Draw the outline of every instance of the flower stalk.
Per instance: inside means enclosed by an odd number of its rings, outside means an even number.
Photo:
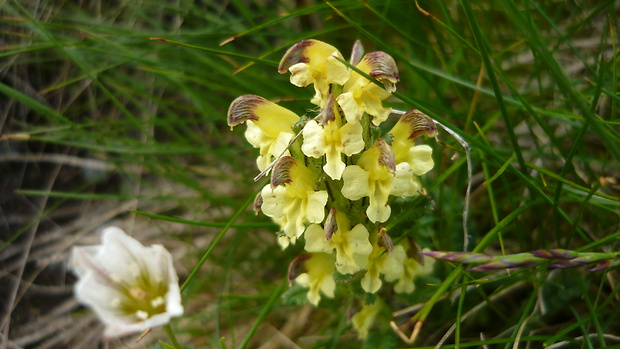
[[[615,267],[620,265],[620,252],[609,253],[601,252],[581,252],[563,249],[551,249],[547,250],[538,250],[529,252],[499,256],[493,256],[485,254],[468,252],[424,251],[421,253],[429,257],[439,260],[447,261],[460,264],[478,264],[478,265],[464,271],[468,272],[487,272],[502,269],[512,269],[546,265],[551,269],[561,269],[581,267],[585,267],[587,271],[598,271]]]

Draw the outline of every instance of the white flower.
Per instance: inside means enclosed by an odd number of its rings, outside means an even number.
[[[170,319],[183,314],[177,276],[170,253],[160,245],[144,246],[117,227],[110,227],[103,230],[102,245],[79,247],[74,247],[72,251],[71,264],[79,279],[75,287],[75,295],[80,302],[92,308],[106,325],[105,336],[116,337],[145,330],[169,323]]]

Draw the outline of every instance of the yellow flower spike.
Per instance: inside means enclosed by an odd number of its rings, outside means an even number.
[[[303,135],[304,139],[302,147],[302,152],[307,156],[317,158],[326,155],[326,162],[323,168],[326,174],[335,180],[340,179],[346,166],[342,159],[342,154],[349,156],[356,154],[363,150],[365,145],[362,133],[362,126],[358,123],[349,123],[342,125],[341,117],[336,104],[332,95],[330,93],[324,108],[321,113],[321,124],[314,120],[310,120],[305,126],[303,130]]]
[[[245,122],[247,126],[245,135],[248,142],[256,148],[260,148],[260,155],[257,160],[257,166],[262,171],[278,156],[285,151],[290,141],[294,136],[292,126],[301,119],[294,113],[287,109],[256,95],[244,95],[235,99],[231,104],[228,111],[228,124],[231,128]]]
[[[398,71],[395,63],[392,57],[385,52],[377,51],[366,54],[356,66],[357,69],[383,83],[384,89],[353,70],[351,76],[344,86],[343,92],[338,98],[338,103],[342,108],[348,122],[355,123],[359,121],[365,112],[373,117],[373,124],[377,126],[382,122],[386,120],[393,109],[383,107],[382,101],[390,97],[392,93],[396,90],[395,84],[399,79]]]
[[[306,272],[302,273],[295,278],[295,282],[304,287],[310,288],[307,294],[308,301],[313,305],[317,306],[321,298],[321,293],[329,298],[333,298],[336,286],[333,276],[334,270],[334,258],[331,254],[323,253],[312,253],[303,261]]]
[[[349,200],[357,200],[365,196],[369,196],[369,204],[366,213],[370,221],[374,223],[387,221],[391,213],[391,209],[388,203],[388,198],[394,189],[393,188],[394,174],[396,169],[394,155],[391,150],[389,145],[382,139],[377,139],[374,145],[362,154],[358,160],[356,165],[347,166],[344,171],[342,176],[344,183],[342,190],[342,195]]]
[[[335,214],[337,230],[331,235],[331,239],[326,240],[325,230],[316,224],[310,225],[307,229],[305,235],[306,242],[305,249],[309,252],[319,252],[332,253],[335,248],[336,252],[336,260],[335,265],[337,270],[343,274],[351,274],[367,267],[368,257],[374,248],[369,241],[369,233],[363,224],[358,224],[351,229],[351,224],[346,214],[338,211]]]
[[[297,160],[289,156],[283,156],[275,165],[272,171],[271,182],[262,189],[261,194],[263,201],[261,208],[264,214],[272,218],[281,225],[284,232],[289,238],[293,242],[302,235],[305,229],[304,222],[319,223],[324,220],[324,210],[329,194],[324,190],[315,191],[315,183],[317,176],[310,170]]]
[[[278,69],[279,74],[283,74],[287,71],[291,72],[290,80],[292,84],[300,87],[304,87],[314,83],[316,94],[311,102],[323,107],[330,92],[330,84],[335,84],[344,85],[349,78],[349,69],[340,60],[344,60],[342,55],[335,47],[318,40],[310,39],[298,42],[287,51],[280,62]]]
[[[383,284],[379,276],[383,274],[387,280],[395,280],[403,274],[404,267],[403,264],[407,258],[406,251],[402,245],[395,246],[393,252],[388,254],[387,250],[376,243],[373,246],[373,250],[368,259],[368,269],[361,281],[361,286],[366,292],[373,293],[377,292]]]
[[[372,326],[379,312],[383,305],[383,303],[380,298],[377,298],[375,302],[371,304],[364,304],[361,310],[352,317],[352,323],[354,327],[358,333],[359,338],[363,340],[367,338],[369,330]]]

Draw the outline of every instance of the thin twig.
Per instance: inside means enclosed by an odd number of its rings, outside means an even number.
[[[264,170],[255,177],[253,179],[255,182],[261,179],[275,164],[289,149],[298,139],[301,135],[303,131],[303,126],[298,133],[294,136],[286,147]],[[321,115],[321,113],[317,114],[312,120],[317,121]]]
[[[285,149],[261,172],[255,177],[253,179],[255,182],[261,179],[275,164],[289,149],[291,145],[295,143],[302,133],[302,129],[293,137]]]

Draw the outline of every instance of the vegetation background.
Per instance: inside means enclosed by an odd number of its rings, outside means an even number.
[[[323,301],[317,309],[306,304],[286,285],[287,265],[301,250],[299,246],[283,251],[276,245],[275,227],[265,216],[255,215],[247,205],[264,183],[254,183],[256,151],[244,141],[242,127],[231,132],[225,122],[228,103],[241,94],[259,94],[301,114],[313,114],[307,107],[313,90],[294,87],[275,68],[286,48],[303,39],[316,38],[337,46],[346,57],[357,38],[368,51],[383,50],[394,57],[400,69],[399,94],[388,102],[397,109],[420,108],[461,135],[472,146],[473,184],[469,218],[470,246],[493,255],[551,248],[614,252],[618,250],[620,181],[618,45],[620,2],[577,0],[420,1],[420,10],[412,0],[345,0],[115,1],[9,0],[0,2],[0,348],[59,348],[158,347],[164,333],[157,330],[142,339],[103,340],[99,320],[72,298],[73,277],[66,262],[71,245],[98,244],[100,228],[117,224],[145,244],[162,243],[173,253],[182,282],[209,250],[205,264],[183,293],[186,315],[172,323],[180,341],[190,348],[218,347],[303,348],[380,348],[407,347],[387,325],[391,319],[402,325],[444,285],[448,290],[434,301],[416,346],[507,348],[620,348],[620,276],[616,268],[592,273],[581,269],[549,270],[543,265],[509,272],[471,273],[446,262],[438,262],[433,275],[420,280],[416,293],[405,297],[387,294],[389,310],[380,315],[367,341],[360,343],[348,320],[358,301],[350,298]],[[436,168],[424,178],[429,197],[402,203],[395,231],[435,250],[462,250],[462,215],[468,170],[461,146],[443,131],[439,143],[433,143]]]

